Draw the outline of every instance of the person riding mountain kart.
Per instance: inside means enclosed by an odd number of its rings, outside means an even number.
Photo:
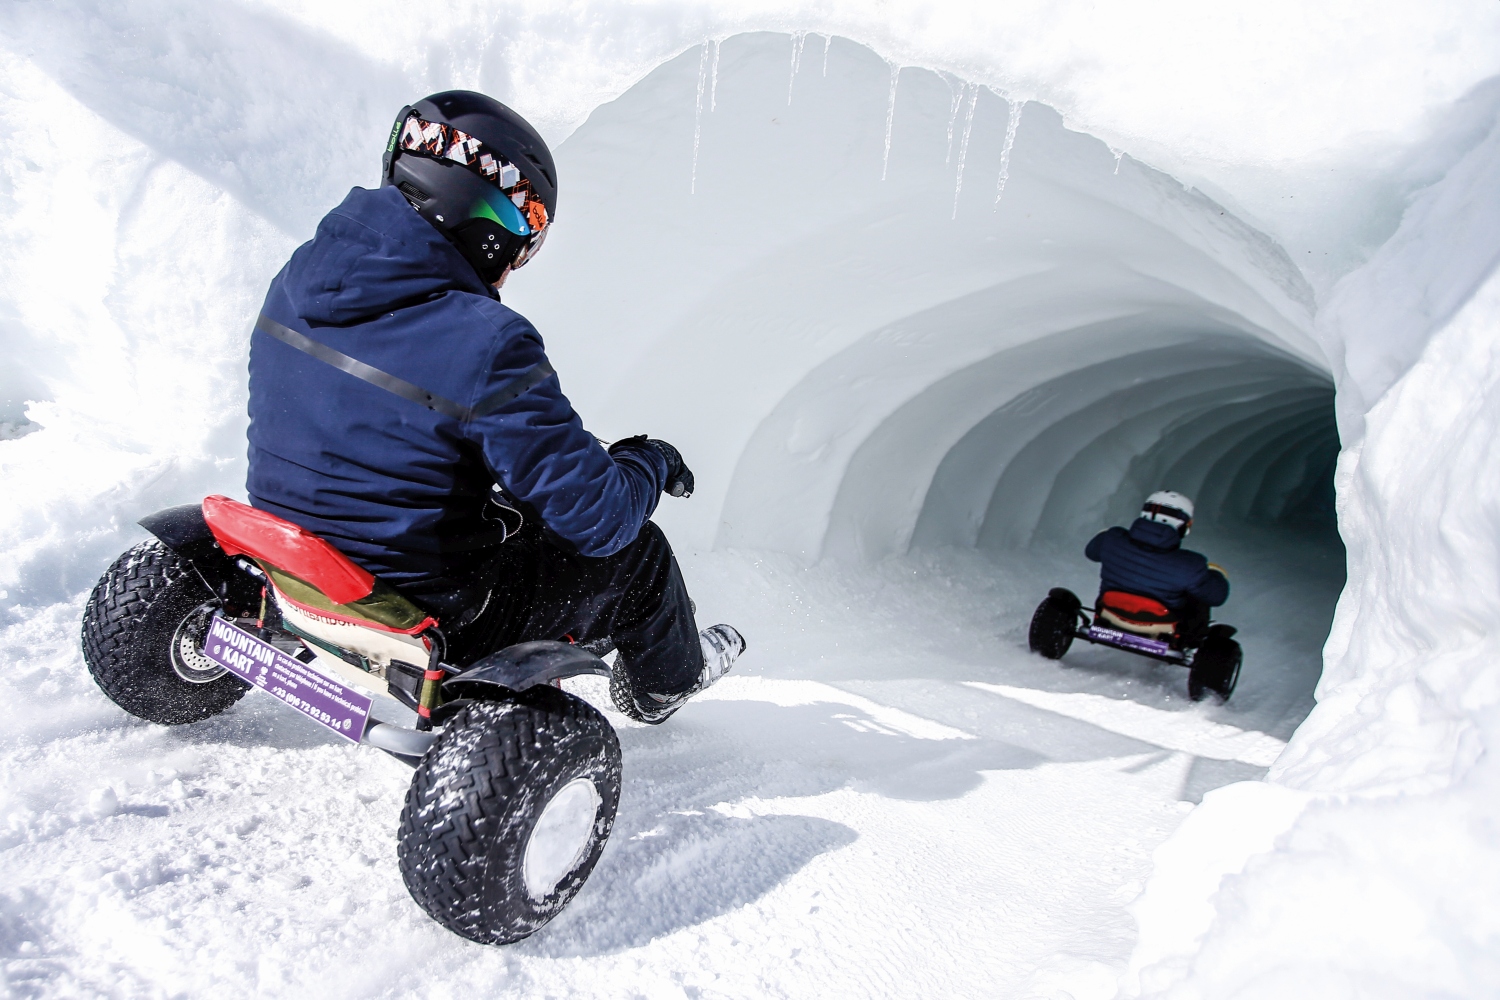
[[[725,624],[698,632],[686,586],[665,535],[650,519],[661,494],[691,496],[694,476],[674,446],[642,435],[605,446],[586,430],[562,389],[536,328],[500,300],[499,289],[541,246],[557,213],[557,177],[552,155],[536,130],[507,106],[476,92],[454,91],[434,95],[402,110],[391,130],[379,189],[353,188],[273,280],[251,339],[249,366],[249,503],[309,530],[443,621],[450,661],[460,667],[514,643],[544,638],[618,650],[612,694],[622,713],[659,724],[689,697],[723,676],[746,646],[739,632]]]
[[[1028,649],[1050,660],[1061,660],[1076,639],[1188,668],[1188,696],[1195,702],[1214,695],[1223,704],[1237,688],[1244,652],[1234,637],[1237,630],[1225,622],[1210,622],[1210,608],[1225,603],[1230,592],[1226,573],[1201,554],[1180,548],[1193,520],[1193,501],[1173,491],[1159,491],[1148,497],[1131,528],[1112,527],[1096,535],[1085,548],[1086,557],[1101,564],[1100,592],[1093,608],[1086,608],[1076,594],[1063,587],[1053,587],[1035,610],[1027,629]]]
[[[1101,563],[1101,582],[1096,614],[1100,624],[1146,635],[1174,636],[1184,649],[1199,646],[1208,634],[1210,609],[1224,604],[1230,591],[1226,572],[1199,553],[1180,547],[1191,528],[1194,510],[1191,499],[1173,491],[1157,491],[1147,498],[1138,517],[1128,529],[1115,526],[1097,534],[1085,547],[1086,558]]]

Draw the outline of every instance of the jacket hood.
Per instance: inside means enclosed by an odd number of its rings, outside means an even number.
[[[1136,519],[1128,530],[1128,534],[1131,540],[1148,547],[1163,551],[1178,549],[1182,541],[1177,529],[1169,525],[1142,517]]]
[[[395,186],[372,190],[356,187],[319,224],[314,238],[296,250],[283,273],[283,287],[300,317],[314,324],[348,325],[405,304],[426,300],[451,290],[490,296],[490,289],[447,239],[413,210]]]

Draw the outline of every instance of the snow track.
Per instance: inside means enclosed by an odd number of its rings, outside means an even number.
[[[969,686],[1089,723],[1119,734],[1154,743],[1162,748],[1215,760],[1236,761],[1256,767],[1268,768],[1286,747],[1285,743],[1272,737],[1203,719],[1085,693],[1063,694],[1036,691],[1004,685],[970,682]]]
[[[1111,997],[1136,939],[1128,907],[1149,876],[1151,853],[1209,787],[1264,774],[1263,749],[1279,742],[1258,732],[1295,722],[1186,701],[1185,672],[1114,653],[1057,665],[1025,653],[1023,627],[1035,594],[989,558],[957,551],[855,569],[831,564],[809,570],[784,556],[725,553],[688,556],[685,566],[705,618],[734,616],[756,637],[754,658],[663,727],[638,727],[611,710],[602,680],[570,682],[619,727],[627,777],[616,831],[594,875],[571,907],[539,936],[503,951],[470,945],[432,925],[408,898],[394,863],[394,834],[410,770],[371,748],[350,748],[255,691],[220,719],[171,730],[129,721],[94,690],[76,652],[76,604],[57,605],[6,631],[0,693],[10,705],[34,696],[63,709],[59,718],[26,719],[7,737],[0,761],[5,871],[0,954],[13,996],[284,995],[446,994],[480,982],[491,995],[878,996],[922,994]],[[1285,613],[1333,595],[1317,588],[1281,598]],[[1062,562],[1032,566],[1036,574],[1067,572]]]

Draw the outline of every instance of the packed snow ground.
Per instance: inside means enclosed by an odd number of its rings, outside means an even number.
[[[322,996],[931,996],[1112,997],[1136,939],[1130,907],[1151,871],[1151,854],[1209,789],[1262,775],[1310,706],[1319,648],[1341,581],[1341,566],[1314,559],[1291,581],[1256,562],[1297,555],[1240,539],[1201,542],[1235,572],[1234,611],[1263,625],[1246,633],[1247,663],[1239,694],[1225,707],[1190,703],[1183,670],[1108,650],[1077,648],[1059,665],[1026,653],[1024,631],[1031,609],[1051,584],[1091,593],[1091,563],[1061,554],[1001,562],[961,549],[895,559],[867,569],[803,565],[780,554],[690,553],[684,564],[704,621],[730,620],[746,630],[752,650],[728,679],[660,729],[634,725],[609,709],[602,683],[577,685],[620,729],[626,778],[618,824],[597,870],[569,910],[532,939],[504,950],[469,944],[433,925],[407,896],[395,864],[393,835],[411,770],[372,748],[352,748],[255,691],[222,717],[175,730],[132,721],[94,689],[77,651],[78,601],[32,610],[4,631],[0,695],[10,705],[45,703],[49,711],[14,715],[0,751],[0,970],[5,994],[16,997],[317,995]]]

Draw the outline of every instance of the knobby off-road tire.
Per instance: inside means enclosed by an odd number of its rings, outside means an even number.
[[[1190,700],[1199,701],[1212,694],[1222,703],[1227,701],[1236,687],[1242,663],[1243,653],[1239,643],[1232,639],[1211,633],[1195,654],[1190,667],[1188,682]]]
[[[1030,650],[1050,659],[1059,660],[1070,648],[1078,622],[1081,603],[1075,595],[1063,588],[1054,588],[1038,606],[1031,619],[1028,635],[1028,642]]]
[[[249,687],[202,655],[202,640],[216,604],[213,595],[187,561],[154,538],[128,549],[101,577],[87,602],[82,621],[82,649],[88,669],[102,691],[122,709],[139,718],[166,726],[201,721],[226,710],[243,696]]]
[[[611,674],[610,687],[610,695],[615,708],[631,720],[648,725],[661,725],[672,713],[667,713],[655,718],[649,718],[643,714],[635,699],[634,689],[622,663],[617,659]]]
[[[613,728],[593,707],[551,687],[536,687],[505,702],[476,702],[459,711],[423,758],[413,778],[401,817],[397,854],[403,879],[414,900],[436,921],[458,935],[480,943],[507,944],[529,936],[557,915],[581,888],[599,858],[614,823],[621,785],[621,754]]]
[[[638,722],[646,721],[635,702],[633,689],[622,667],[617,663],[611,672],[610,687],[611,699],[616,709],[628,718]]]

